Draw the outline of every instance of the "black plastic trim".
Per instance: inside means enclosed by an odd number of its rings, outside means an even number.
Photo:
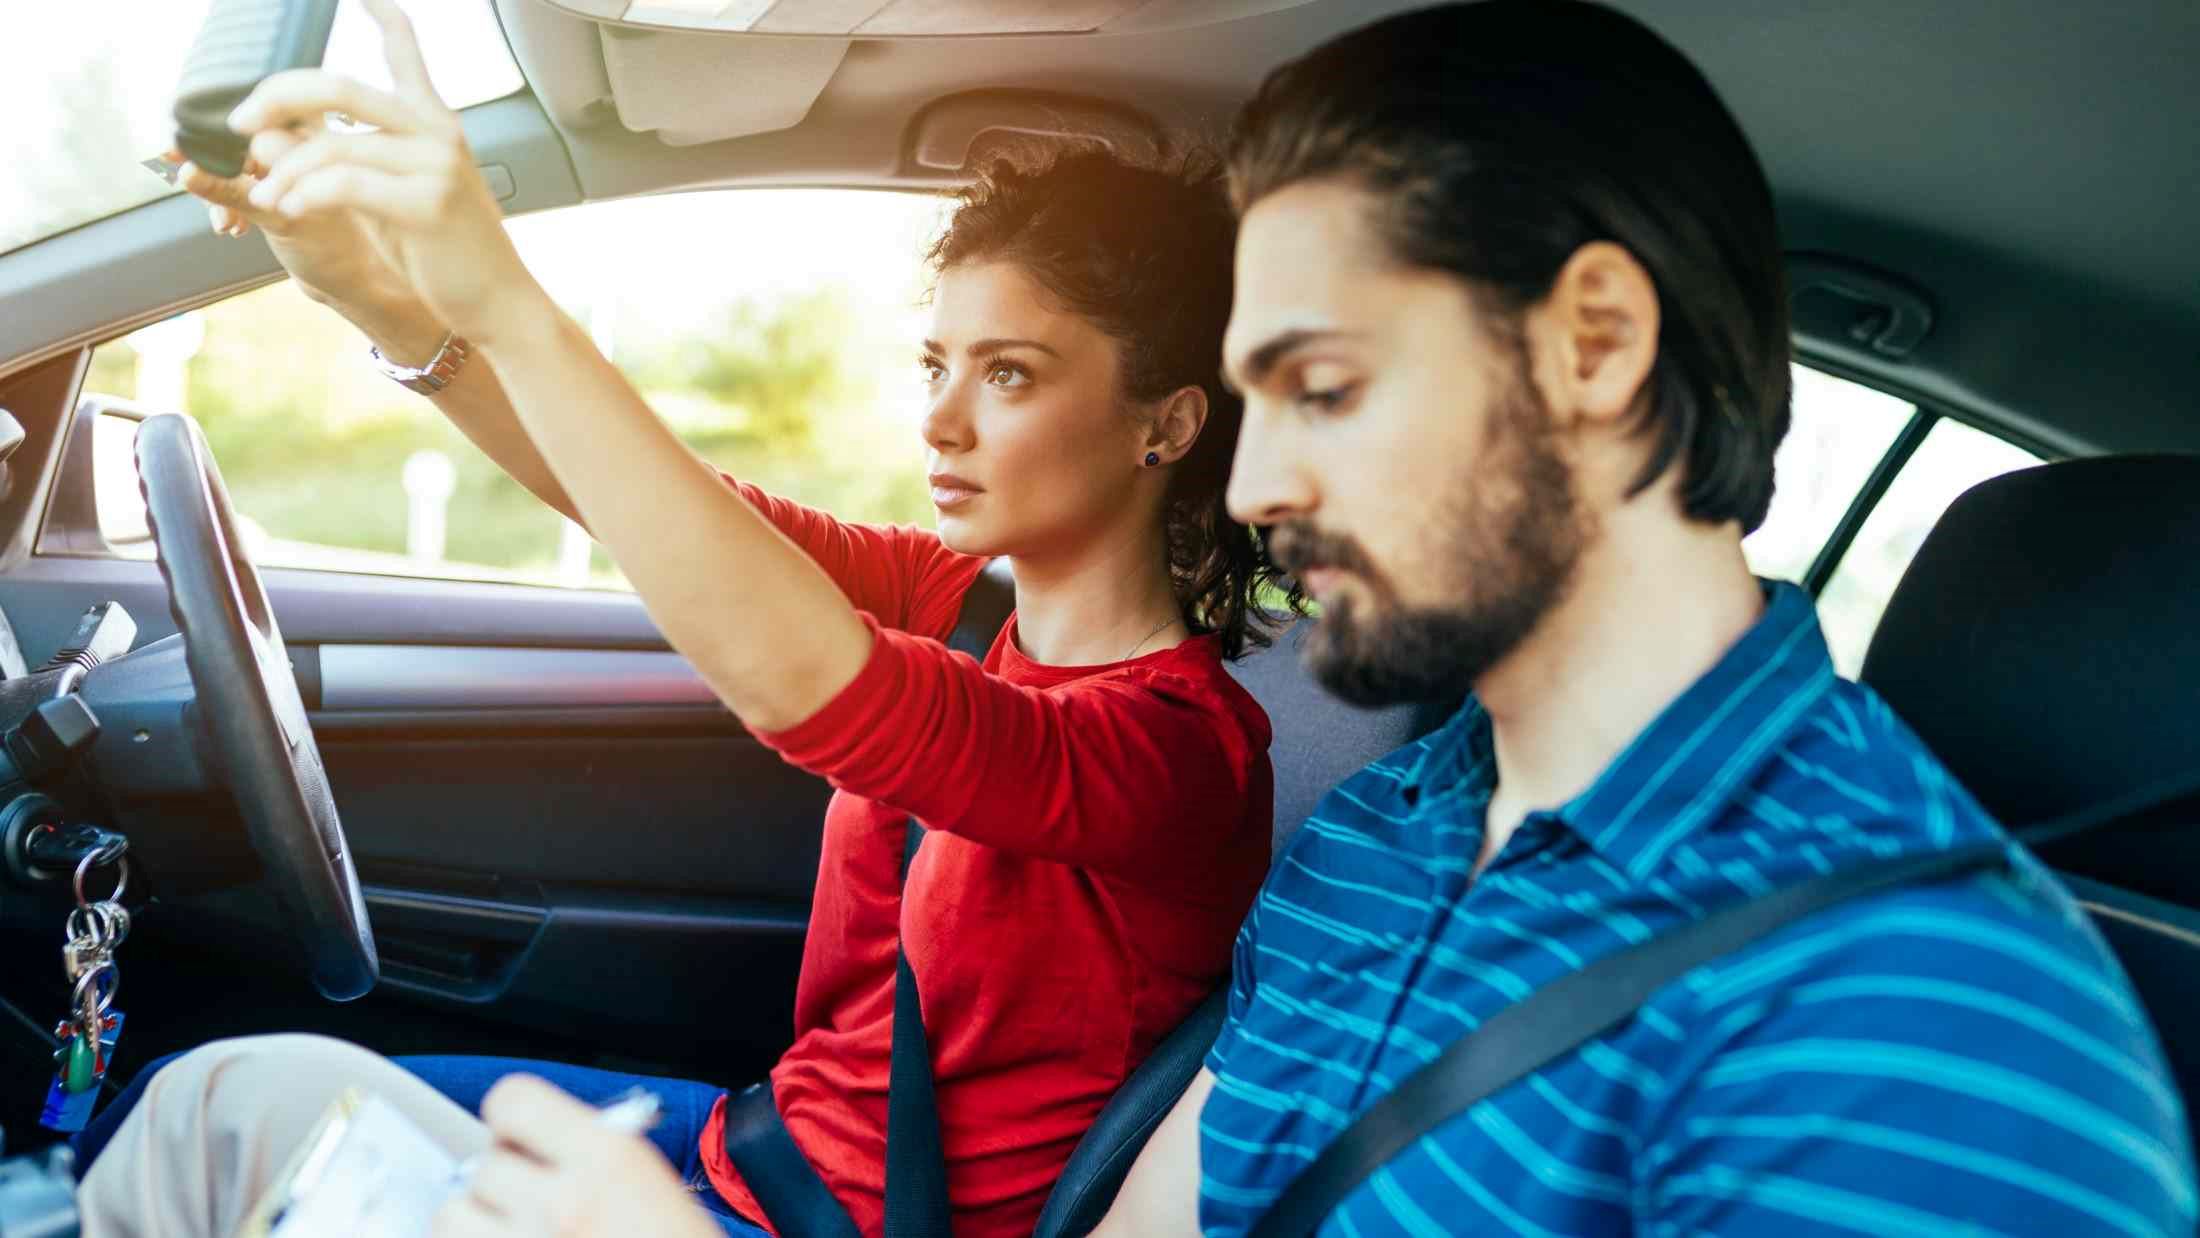
[[[748,734],[736,717],[720,706],[597,706],[568,708],[414,710],[321,710],[308,714],[314,731],[326,744],[366,739],[478,738],[489,735],[618,735],[622,737],[720,735],[736,737]]]
[[[1814,598],[1822,592],[1866,520],[1939,419],[1938,414],[1919,406],[1875,466],[1805,573],[1802,584]]]
[[[377,921],[378,929],[396,935],[419,930],[455,934],[508,943],[526,943],[538,935],[549,914],[544,906],[368,884],[364,888],[365,898]]]

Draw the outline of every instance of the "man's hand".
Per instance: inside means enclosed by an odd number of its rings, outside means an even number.
[[[721,1238],[723,1230],[707,1216],[664,1159],[642,1137],[614,1132],[598,1124],[598,1112],[536,1077],[512,1076],[499,1083],[482,1102],[482,1116],[497,1140],[477,1165],[466,1190],[449,1201],[435,1218],[434,1238],[622,1238],[642,1234],[674,1238]]]

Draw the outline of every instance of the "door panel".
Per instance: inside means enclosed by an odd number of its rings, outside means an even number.
[[[601,707],[648,705],[717,707],[717,698],[683,658],[674,653],[645,650],[560,650],[495,646],[376,645],[330,644],[319,646],[320,707],[359,711]]]
[[[495,1044],[723,1078],[753,1078],[790,1036],[792,995],[829,789],[749,736],[656,631],[636,598],[616,593],[276,570],[265,579],[302,683],[384,956],[384,981],[375,998],[334,1015],[334,1030],[378,1047],[418,1047],[417,1010],[454,1022],[452,1050],[466,1048],[464,1026],[496,1026]],[[43,555],[0,578],[0,599],[33,665],[59,646],[86,605],[121,600],[140,625],[140,644],[174,632],[164,589],[152,563]],[[260,891],[232,889],[178,900],[154,915],[205,931],[154,933],[132,943],[133,965],[160,969],[165,990],[198,976],[215,993],[229,989],[237,952],[280,924]],[[269,1030],[270,1013],[246,999],[225,1032]],[[163,1047],[158,1011],[132,1012],[134,1040]]]

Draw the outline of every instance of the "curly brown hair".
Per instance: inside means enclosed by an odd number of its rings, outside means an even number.
[[[1006,261],[1029,275],[1056,301],[1120,342],[1122,391],[1130,401],[1155,401],[1190,385],[1204,391],[1209,409],[1204,429],[1171,478],[1164,513],[1168,568],[1185,621],[1194,631],[1220,634],[1223,655],[1230,660],[1270,643],[1283,615],[1263,600],[1277,598],[1295,612],[1304,596],[1276,570],[1256,532],[1230,518],[1224,496],[1242,419],[1242,401],[1219,381],[1221,342],[1229,318],[1236,224],[1218,159],[1195,153],[1140,165],[1102,148],[1075,147],[1036,157],[1002,158],[962,191],[950,221],[927,255],[935,274],[975,262]]]

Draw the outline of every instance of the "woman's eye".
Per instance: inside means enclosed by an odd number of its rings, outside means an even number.
[[[989,367],[986,380],[993,385],[1005,387],[1021,386],[1028,379],[1022,368],[1010,364],[1000,363]]]
[[[920,360],[919,365],[923,381],[927,383],[936,383],[944,379],[945,371],[943,366],[936,361],[927,358]]]

